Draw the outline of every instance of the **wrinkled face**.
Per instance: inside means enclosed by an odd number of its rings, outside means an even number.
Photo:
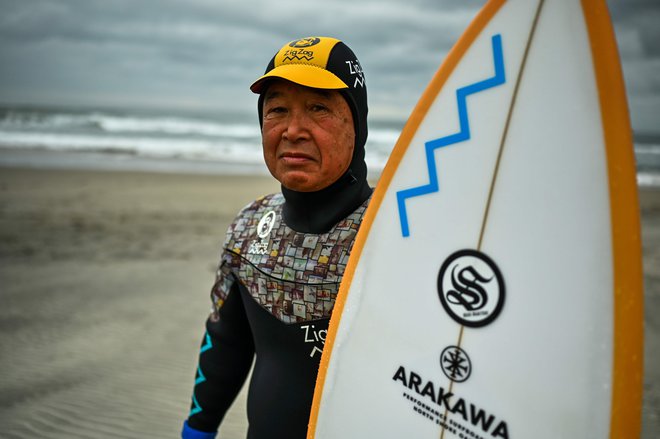
[[[264,158],[270,173],[286,188],[302,192],[310,192],[322,189],[332,184],[347,170],[352,158],[355,140],[355,135],[352,114],[347,103],[338,91],[314,89],[302,86],[283,80],[274,80],[267,90],[263,102],[263,116],[262,139]]]

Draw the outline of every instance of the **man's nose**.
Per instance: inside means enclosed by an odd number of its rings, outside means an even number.
[[[288,124],[286,129],[283,134],[286,139],[293,142],[303,139],[309,138],[309,126],[310,122],[309,115],[305,111],[298,110],[289,112]]]

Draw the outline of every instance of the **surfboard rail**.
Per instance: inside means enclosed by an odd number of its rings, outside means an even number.
[[[614,61],[619,59],[616,41],[605,0],[581,0],[591,46],[601,109],[601,115],[607,153],[607,165],[610,183],[611,222],[612,226],[614,267],[614,372],[613,376],[610,438],[639,437],[641,429],[641,409],[643,381],[643,295],[639,206],[635,169],[632,133],[622,72],[619,63]]]

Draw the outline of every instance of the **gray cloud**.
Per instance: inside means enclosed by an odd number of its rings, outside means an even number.
[[[445,55],[484,2],[480,0],[392,0],[370,1],[338,0],[324,2],[321,12],[317,3],[291,0],[272,1],[168,0],[30,0],[0,0],[3,12],[0,18],[0,103],[15,103],[137,106],[181,108],[233,108],[236,112],[253,113],[255,99],[246,89],[263,70],[267,62],[283,42],[306,35],[333,35],[346,41],[359,56],[367,75],[372,115],[405,118]],[[648,131],[660,125],[649,112],[660,114],[660,49],[660,3],[656,0],[609,0],[623,62],[634,124],[638,129]]]

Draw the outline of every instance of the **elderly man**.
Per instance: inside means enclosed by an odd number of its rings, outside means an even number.
[[[259,198],[241,211],[228,229],[215,283],[212,289],[213,311],[207,321],[201,348],[190,413],[183,430],[182,438],[215,439],[218,425],[245,381],[256,353],[256,360],[248,394],[248,439],[305,438],[316,376],[330,316],[351,248],[372,191],[367,182],[364,149],[367,136],[367,92],[362,70],[354,53],[340,40],[324,37],[311,37],[293,41],[282,47],[267,66],[266,73],[251,86],[252,91],[259,94],[258,109],[265,163],[271,173],[281,184],[281,193]]]

